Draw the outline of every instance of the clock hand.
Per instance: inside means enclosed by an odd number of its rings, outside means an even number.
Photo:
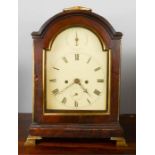
[[[79,40],[77,35],[77,31],[76,34],[76,38],[75,36],[76,46],[78,46],[78,40]]]
[[[83,91],[89,95],[91,98],[91,96],[88,92],[86,88],[84,88],[84,87],[80,82],[76,84],[80,84],[79,85],[83,90]]]
[[[76,83],[73,82],[67,86],[63,89],[57,93],[57,95],[62,93],[69,88],[74,84]]]
[[[74,83],[79,85],[83,90],[83,91],[89,95],[90,97],[92,96],[88,93],[87,88],[86,90],[82,84],[81,85],[80,79],[76,78],[74,81]]]

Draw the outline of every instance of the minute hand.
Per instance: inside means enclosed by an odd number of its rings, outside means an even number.
[[[74,82],[70,84],[63,89],[57,93],[57,95],[62,93],[74,84],[76,84]]]

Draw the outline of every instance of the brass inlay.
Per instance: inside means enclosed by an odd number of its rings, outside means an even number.
[[[63,9],[63,11],[70,11],[75,10],[79,10],[92,11],[90,8],[79,6],[75,6],[71,7]]]
[[[108,87],[107,85],[108,89],[108,109],[109,107],[108,111],[110,114],[110,109],[111,103],[110,105],[111,100],[110,102],[111,88],[111,49],[109,49],[108,54],[108,59],[109,57],[108,64],[109,68],[108,69]]]
[[[33,42],[33,46],[32,57],[32,123],[34,120],[34,102],[35,98],[34,98],[35,84],[35,79],[34,81],[35,76],[34,73],[35,75],[34,68],[34,44]]]
[[[45,65],[46,60],[45,62],[46,55],[45,57],[46,52],[43,48],[42,57],[42,76],[43,82],[42,80],[43,94],[43,113],[44,115],[45,103],[46,105],[45,100],[46,102],[45,97],[46,97],[45,90],[45,69],[46,63]]]

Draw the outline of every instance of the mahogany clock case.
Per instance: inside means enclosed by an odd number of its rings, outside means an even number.
[[[37,32],[33,32],[32,35],[34,42],[34,94],[33,117],[33,121],[29,131],[30,135],[34,136],[49,137],[77,137],[96,138],[119,137],[123,137],[123,131],[119,123],[119,111],[120,73],[120,45],[122,33],[116,32],[107,20],[100,16],[90,11],[82,10],[67,10],[69,11],[64,11],[56,15],[43,24],[42,28]],[[101,115],[100,113],[93,115],[93,113],[88,115],[77,114],[71,115],[67,115],[59,113],[52,113],[49,115],[45,115],[44,110],[46,113],[46,109],[44,109],[44,99],[45,95],[44,93],[43,76],[44,68],[42,67],[43,63],[43,51],[49,49],[52,43],[58,34],[62,31],[69,27],[74,27],[76,26],[84,27],[95,33],[98,37],[106,46],[106,50],[111,50],[111,77],[110,81],[111,85],[110,92],[110,113]]]

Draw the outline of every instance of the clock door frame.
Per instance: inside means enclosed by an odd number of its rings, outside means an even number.
[[[86,138],[93,137],[103,138],[110,137],[120,137],[123,135],[123,131],[119,124],[119,109],[120,87],[120,45],[121,41],[122,33],[116,32],[108,21],[102,17],[94,13],[89,10],[68,10],[60,13],[51,18],[47,22],[46,21],[38,32],[33,32],[32,34],[34,46],[34,95],[33,116],[33,120],[32,124],[30,128],[30,135],[36,136],[47,137],[88,137]],[[110,113],[104,115],[100,114],[94,115],[93,114],[87,115],[65,115],[60,113],[56,114],[46,115],[44,112],[44,96],[45,98],[44,89],[43,79],[44,67],[43,69],[44,58],[43,54],[46,50],[50,49],[50,47],[55,38],[60,32],[69,27],[73,27],[74,26],[78,26],[85,27],[94,32],[105,44],[107,49],[111,51],[111,77],[110,81],[111,85],[110,98]]]

